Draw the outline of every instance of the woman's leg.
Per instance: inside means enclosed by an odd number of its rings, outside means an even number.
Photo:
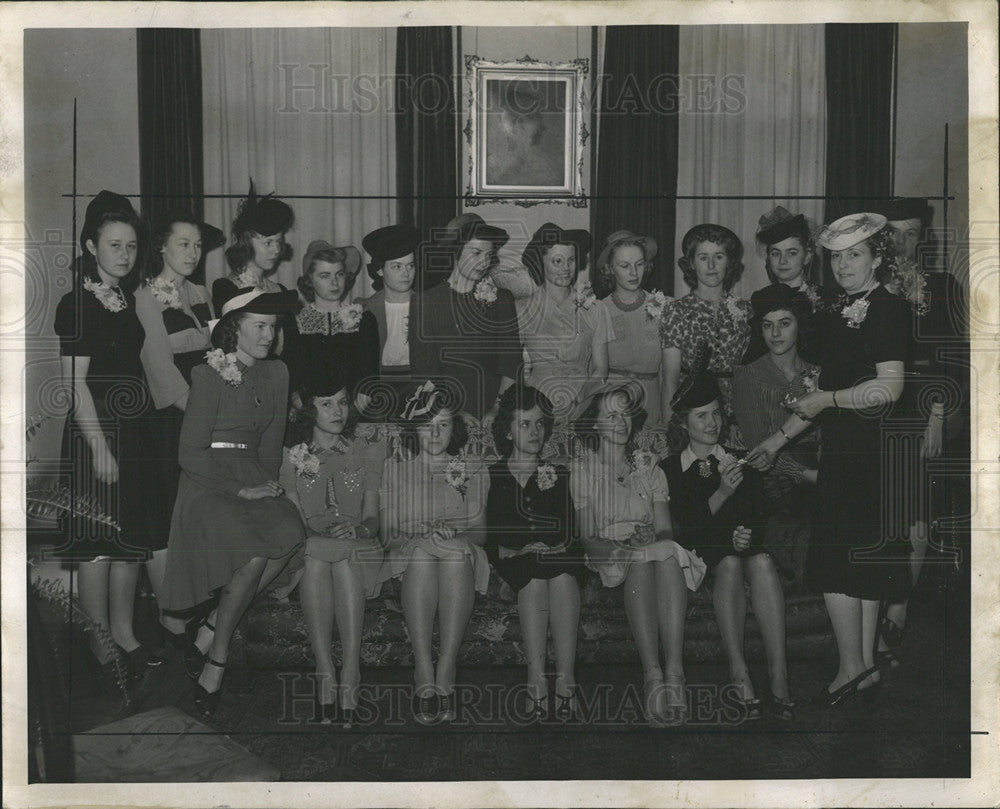
[[[716,617],[723,645],[729,661],[731,681],[740,687],[740,694],[743,699],[753,699],[755,695],[744,656],[744,636],[746,613],[746,599],[744,585],[743,563],[739,557],[732,555],[723,558],[714,569],[714,580],[713,599]]]
[[[358,705],[356,690],[360,683],[360,657],[365,609],[365,593],[360,575],[347,559],[332,564],[334,595],[334,610],[342,648],[341,695],[341,707],[354,708]]]
[[[81,609],[96,626],[90,633],[90,647],[96,659],[103,664],[114,657],[114,649],[108,642],[112,640],[109,613],[109,584],[111,560],[106,559],[80,563],[77,567],[77,596]]]
[[[790,699],[787,676],[785,607],[784,597],[779,577],[772,558],[769,554],[761,553],[748,558],[744,565],[750,582],[752,607],[761,633],[767,659],[771,692],[775,697],[785,700]]]
[[[863,665],[866,670],[874,667],[874,652],[878,627],[878,619],[880,602],[876,600],[861,600],[861,648]],[[866,680],[862,686],[866,687],[880,680],[880,674],[877,672]]]
[[[545,675],[550,602],[547,582],[542,579],[532,579],[518,591],[517,598],[519,620],[527,669],[528,694],[536,700],[544,698],[547,694]]]
[[[682,571],[676,559],[672,557],[666,560],[655,563],[656,595],[659,618],[659,631],[664,650],[666,667],[665,672],[669,679],[684,681],[683,650],[688,592]]]
[[[310,643],[316,663],[316,686],[320,702],[325,705],[334,704],[336,695],[336,674],[331,652],[331,647],[334,619],[334,582],[330,563],[307,556],[300,586],[300,600]]]
[[[472,562],[469,556],[463,554],[438,560],[439,588],[438,613],[440,625],[440,652],[436,670],[435,683],[440,693],[449,694],[453,691],[456,674],[457,660],[461,644],[466,634],[474,603],[475,591]]]
[[[924,521],[917,521],[910,529],[910,543],[912,549],[908,559],[912,584],[915,588],[918,581],[927,553],[929,537],[929,527]],[[905,627],[907,619],[907,610],[908,602],[904,601],[887,605],[885,617],[901,630]],[[885,651],[890,648],[879,632],[878,639],[878,650]]]
[[[164,589],[167,549],[163,548],[152,552],[151,558],[146,561],[145,565],[158,606],[161,602]],[[181,619],[166,615],[160,610],[159,622],[169,632],[176,635],[184,632],[185,624]]]
[[[428,696],[434,683],[434,669],[432,657],[432,639],[434,620],[437,608],[439,591],[437,559],[418,548],[413,551],[412,557],[403,575],[401,589],[401,603],[414,657],[414,682],[417,696]]]
[[[862,600],[840,593],[824,593],[824,600],[830,617],[838,647],[839,662],[837,675],[827,688],[831,693],[859,675],[867,668],[863,657],[862,616]]]
[[[555,695],[574,695],[576,683],[575,676],[575,663],[577,648],[581,603],[580,588],[577,580],[572,574],[562,574],[547,581],[549,612],[549,620],[552,633],[556,667]]]
[[[663,679],[663,673],[659,663],[659,627],[657,593],[654,564],[649,562],[633,562],[629,568],[624,585],[624,601],[626,614],[639,654],[644,676],[644,708],[649,718],[655,721],[663,720],[666,715],[666,696]]]

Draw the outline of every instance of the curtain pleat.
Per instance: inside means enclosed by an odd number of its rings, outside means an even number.
[[[596,182],[592,207],[592,229],[597,251],[611,233],[624,229],[655,238],[660,249],[646,287],[672,293],[675,198],[677,187],[678,123],[677,116],[678,26],[612,26],[607,28],[604,49],[604,72],[596,124]]]

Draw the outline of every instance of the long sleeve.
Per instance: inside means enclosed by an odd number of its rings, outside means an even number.
[[[523,354],[523,348],[520,337],[517,314],[513,297],[509,291],[501,289],[498,293],[497,300],[497,322],[505,329],[498,337],[498,355],[496,369],[497,374],[512,379],[517,379],[522,364]]]
[[[147,289],[141,289],[135,294],[136,312],[145,331],[146,336],[141,353],[141,359],[155,407],[161,409],[170,406],[188,392],[188,386],[182,374],[175,364],[169,336],[164,325],[161,308]]]
[[[277,479],[282,459],[282,444],[286,427],[288,404],[288,370],[281,361],[270,361],[269,366],[269,381],[274,387],[274,409],[271,420],[261,438],[259,448],[259,459],[267,474],[273,479]]]
[[[192,371],[192,383],[181,431],[179,445],[179,462],[184,472],[203,487],[237,496],[243,485],[230,477],[221,475],[211,456],[211,442],[224,383],[216,372],[207,365],[195,367]]]
[[[772,413],[774,396],[769,394],[769,390],[763,382],[757,378],[752,368],[747,366],[739,366],[734,369],[732,392],[732,405],[734,414],[747,446],[753,448],[774,432]]]
[[[377,321],[374,315],[369,311],[365,311],[362,316],[359,327],[359,333],[361,341],[361,352],[357,360],[358,378],[362,380],[379,377],[381,354],[381,347]]]
[[[434,341],[434,332],[431,314],[431,307],[427,306],[426,295],[413,295],[410,304],[410,314],[408,322],[408,338],[411,373],[418,378],[434,376],[438,374],[439,370]]]

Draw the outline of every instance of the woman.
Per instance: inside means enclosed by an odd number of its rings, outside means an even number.
[[[416,294],[413,287],[417,272],[415,255],[421,241],[420,233],[416,228],[406,225],[391,225],[371,232],[364,237],[362,245],[370,257],[367,270],[375,291],[370,297],[358,301],[376,320],[381,351],[378,384],[363,385],[363,392],[370,396],[369,411],[373,418],[383,419],[400,412],[405,391],[412,387],[408,325],[412,300]]]
[[[62,379],[72,388],[71,406],[63,433],[62,457],[69,472],[68,486],[74,500],[95,503],[108,520],[94,520],[76,509],[65,519],[66,543],[54,555],[76,565],[80,608],[92,622],[90,649],[109,675],[114,673],[121,652],[132,676],[166,661],[138,643],[133,626],[133,606],[140,572],[139,564],[164,547],[164,537],[149,525],[143,463],[150,455],[146,418],[149,396],[139,358],[145,335],[136,312],[130,279],[140,251],[140,222],[127,198],[103,190],[88,205],[79,241],[84,251],[79,267],[78,288],[64,295],[57,306],[54,329],[60,341]]]
[[[145,282],[136,292],[136,312],[145,332],[141,358],[155,410],[149,428],[155,451],[147,460],[145,475],[149,484],[149,495],[145,502],[152,524],[161,536],[161,549],[153,552],[147,566],[153,590],[158,596],[163,592],[167,539],[181,470],[177,462],[181,426],[189,392],[193,367],[204,362],[206,353],[211,347],[208,325],[213,316],[205,287],[192,281],[192,277],[202,266],[202,256],[225,242],[221,232],[184,212],[162,218],[154,232],[151,259],[144,267]],[[162,615],[160,620],[176,646],[184,646],[184,625],[177,617]]]
[[[201,714],[211,716],[218,707],[232,635],[255,593],[274,580],[304,537],[298,513],[278,482],[288,398],[286,365],[267,358],[275,340],[278,316],[293,309],[297,298],[294,292],[269,293],[249,287],[226,302],[211,337],[216,349],[207,355],[208,364],[195,366],[180,436],[179,458],[182,472],[171,524],[165,581],[165,607],[175,611],[189,610],[207,602],[220,591],[212,640],[195,687],[194,703]]]
[[[580,610],[580,590],[585,578],[582,549],[575,540],[573,502],[569,492],[568,471],[562,466],[541,462],[540,454],[553,429],[552,405],[544,395],[533,387],[514,384],[501,396],[498,415],[491,426],[495,445],[503,459],[489,467],[490,482],[486,510],[489,538],[486,551],[495,570],[517,595],[518,613],[528,673],[528,690],[533,716],[546,716],[547,685],[545,677],[548,629],[552,629],[556,666],[556,716],[564,720],[574,717],[576,709],[575,661]]]
[[[284,236],[294,225],[294,213],[288,205],[271,195],[259,199],[251,180],[248,196],[241,201],[232,228],[233,244],[225,251],[230,274],[215,281],[212,288],[213,311],[220,313],[225,301],[239,290],[252,287],[272,293],[283,291],[285,287],[270,278],[276,271],[288,252]]]
[[[298,591],[316,663],[316,699],[322,723],[336,722],[338,701],[345,727],[352,726],[360,677],[360,655],[366,598],[375,597],[380,588],[376,580],[384,557],[379,541],[379,491],[386,454],[384,442],[363,437],[357,430],[358,412],[352,402],[349,377],[344,366],[329,359],[317,360],[316,370],[306,381],[290,447],[285,452],[279,480],[287,496],[296,504],[307,528],[304,571]],[[330,649],[335,620],[340,637],[343,657],[339,688]]]
[[[488,479],[481,467],[459,455],[469,436],[463,419],[457,412],[455,397],[447,395],[441,385],[430,380],[419,387],[407,401],[401,415],[404,458],[387,460],[380,495],[381,519],[387,542],[387,558],[380,578],[402,576],[402,608],[414,654],[414,715],[422,723],[455,720],[454,689],[458,652],[470,620],[475,592],[486,593],[490,567],[482,546],[485,541],[485,507]],[[440,643],[437,666],[432,659],[432,635],[436,617],[439,621]]]
[[[526,356],[525,380],[538,389],[553,403],[556,424],[564,425],[579,414],[596,388],[603,384],[608,374],[607,344],[610,332],[610,319],[605,307],[599,305],[589,286],[586,273],[587,254],[591,246],[590,234],[582,230],[564,230],[553,223],[545,223],[535,232],[522,255],[522,262],[535,284],[535,291],[530,297],[516,300],[518,325]],[[581,270],[585,273],[579,286],[577,280]]]
[[[636,379],[644,390],[643,408],[648,415],[647,426],[661,426],[661,419],[662,355],[660,347],[659,324],[666,298],[661,292],[647,293],[641,286],[653,269],[652,262],[657,252],[657,243],[649,236],[637,236],[628,231],[619,231],[609,236],[598,258],[599,278],[599,293],[606,291],[607,295],[599,302],[609,313],[611,327],[607,347],[609,367],[608,380]]]
[[[758,302],[772,297],[777,284],[781,284],[803,293],[814,310],[820,294],[820,263],[816,257],[816,247],[812,232],[804,216],[800,214],[794,216],[779,205],[774,210],[760,218],[756,239],[765,256],[765,267],[771,284],[751,294],[751,304],[756,312]],[[744,363],[752,362],[768,352],[761,339],[760,322],[756,320],[752,325],[750,343],[744,356]]]
[[[324,240],[310,242],[303,258],[303,274],[298,280],[299,291],[307,302],[293,319],[294,328],[287,329],[283,357],[289,369],[290,390],[296,395],[308,377],[310,365],[318,358],[327,358],[351,371],[344,380],[353,391],[363,379],[377,378],[379,363],[379,340],[375,315],[364,311],[361,305],[347,302],[360,266],[360,254],[354,246],[334,247]],[[365,402],[359,401],[359,409],[364,409]]]
[[[880,676],[873,662],[879,599],[888,595],[887,584],[892,567],[881,525],[888,504],[883,494],[883,459],[879,411],[885,412],[901,396],[909,319],[905,302],[890,293],[878,280],[892,273],[896,261],[883,216],[867,212],[845,216],[824,228],[817,241],[829,251],[833,275],[843,294],[829,302],[817,318],[821,373],[817,390],[803,395],[789,405],[799,418],[812,419],[819,415],[823,439],[818,478],[818,504],[806,564],[806,581],[823,593],[837,641],[840,662],[835,679],[818,695],[821,705],[837,706],[880,684]]]
[[[749,341],[751,309],[747,302],[732,295],[730,290],[743,273],[742,244],[733,232],[719,225],[703,224],[690,229],[682,239],[682,255],[678,262],[685,281],[692,291],[684,297],[665,303],[660,328],[664,382],[662,400],[663,424],[669,424],[672,413],[670,404],[679,386],[696,365],[701,354],[710,350],[711,358],[708,368],[718,378],[725,421],[730,426],[729,435],[722,435],[722,444],[740,448],[741,440],[733,424],[731,401],[731,379],[733,370],[741,361]]]
[[[649,720],[657,724],[682,722],[687,709],[682,655],[688,589],[696,590],[705,574],[705,563],[673,541],[666,478],[650,453],[636,450],[631,442],[644,420],[644,413],[637,405],[638,394],[627,387],[611,387],[596,394],[576,426],[581,438],[593,451],[571,466],[571,491],[588,566],[598,572],[605,587],[624,585],[625,612],[642,662],[644,677],[644,706]],[[660,644],[665,654],[666,669],[660,664]]]
[[[768,664],[770,688],[766,704],[770,713],[783,720],[794,719],[794,706],[789,697],[785,648],[784,598],[777,571],[766,545],[766,507],[760,474],[723,450],[718,443],[723,424],[718,383],[713,375],[702,372],[680,388],[671,408],[687,436],[687,445],[680,454],[671,456],[661,463],[669,485],[672,512],[678,527],[678,539],[700,555],[713,575],[713,600],[717,622],[729,662],[730,676],[749,721],[761,718],[761,700],[756,697],[744,653],[746,610],[745,580],[749,581],[754,614],[761,631]]]

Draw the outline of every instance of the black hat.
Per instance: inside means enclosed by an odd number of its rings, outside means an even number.
[[[257,287],[249,287],[237,290],[233,289],[228,285],[222,285],[226,287],[224,300],[219,312],[220,318],[238,312],[258,314],[271,314],[280,315],[294,311],[298,304],[298,294],[293,290],[283,290],[279,292],[267,292]]]
[[[711,349],[706,347],[695,361],[693,369],[676,391],[670,405],[673,412],[683,412],[704,406],[720,398],[720,389],[715,375],[708,371],[708,366],[711,356]]]
[[[878,212],[885,216],[888,221],[899,221],[913,219],[920,220],[925,227],[933,217],[933,211],[926,198],[900,198],[891,201],[879,208]]]
[[[391,260],[415,253],[421,241],[421,235],[418,229],[409,225],[397,224],[380,228],[369,233],[362,239],[362,246],[371,258],[372,263],[381,264]],[[373,270],[369,269],[370,275]]]
[[[346,363],[331,352],[326,352],[306,362],[298,387],[298,392],[304,401],[308,397],[320,397],[333,396],[346,387],[349,394],[353,393],[353,387],[357,383],[358,372],[352,363]]]
[[[762,244],[768,246],[773,245],[792,237],[797,237],[805,243],[809,241],[811,233],[808,223],[802,214],[793,215],[782,207],[778,206],[773,211],[760,217],[758,224],[759,229],[756,235],[757,240]]]
[[[578,270],[582,270],[586,262],[585,255],[592,247],[592,238],[587,230],[565,230],[553,223],[547,221],[536,231],[522,253],[522,262],[536,284],[541,284],[544,279],[544,272],[542,264],[542,249],[555,245],[569,245],[576,247],[578,266]]]
[[[803,318],[808,316],[811,311],[811,303],[804,293],[785,284],[776,282],[765,287],[753,294],[751,302],[753,307],[755,320],[759,323],[767,313],[778,310],[786,310],[792,312],[800,322]]]
[[[444,245],[463,245],[469,241],[475,239],[491,242],[496,250],[506,244],[510,237],[506,230],[488,224],[476,213],[466,213],[453,218],[438,234],[437,243]]]
[[[80,235],[80,246],[86,251],[86,241],[91,240],[96,241],[98,227],[103,216],[110,213],[119,214],[133,218],[138,220],[138,215],[132,205],[126,197],[107,190],[101,190],[91,201],[87,207],[83,226]]]
[[[247,197],[240,202],[232,229],[234,239],[238,239],[248,231],[252,231],[264,237],[286,232],[291,229],[294,222],[294,213],[287,204],[274,197],[273,193],[261,198],[257,196],[252,179]]]
[[[171,211],[159,217],[157,231],[161,233],[176,222],[187,222],[196,223],[200,231],[202,243],[202,253],[206,254],[215,249],[224,245],[226,240],[223,231],[206,222],[200,220],[188,211]]]

